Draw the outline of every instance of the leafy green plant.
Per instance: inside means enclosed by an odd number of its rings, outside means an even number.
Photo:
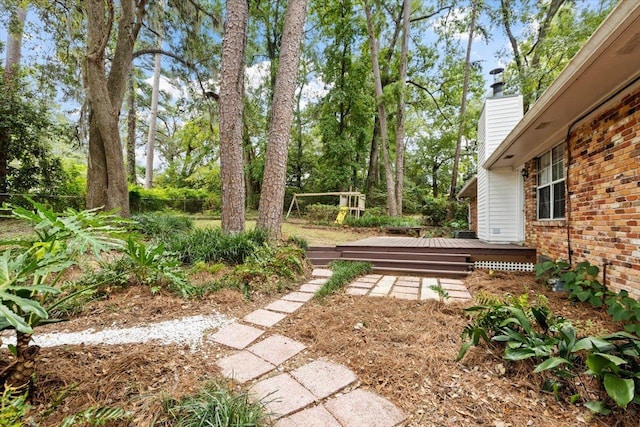
[[[168,212],[159,211],[161,212],[150,212],[132,216],[133,223],[132,225],[135,230],[147,236],[156,238],[170,235],[178,233],[183,233],[188,232],[193,229],[193,220],[185,215],[180,215]]]
[[[600,283],[597,279],[599,268],[585,261],[580,263],[572,270],[566,272],[561,275],[561,279],[565,282],[565,287],[570,290],[569,298],[578,300],[582,302],[587,302],[596,307],[602,307],[607,299],[610,295],[604,285]]]
[[[88,425],[101,426],[107,424],[108,422],[129,420],[131,417],[125,410],[119,407],[90,407],[73,415],[65,417],[60,427],[70,427],[78,425]]]
[[[334,205],[316,204],[311,204],[304,207],[305,213],[305,217],[312,221],[316,222],[331,223],[335,220],[338,214],[339,207]]]
[[[438,284],[433,284],[435,285],[430,285],[429,288],[438,294],[438,295],[442,301],[447,300],[451,297],[450,296],[449,294],[442,286]]]
[[[239,392],[233,391],[219,383],[212,383],[206,385],[201,392],[193,396],[188,396],[177,402],[171,401],[166,404],[168,414],[177,426],[185,427],[208,426],[224,427],[251,426],[261,425],[266,423],[269,415],[265,410],[264,404],[261,400],[253,401],[247,392]]]
[[[539,283],[546,283],[548,279],[555,278],[560,278],[561,274],[565,271],[571,267],[566,261],[561,260],[555,261],[549,260],[534,265],[534,268],[536,279]]]
[[[27,402],[27,397],[28,393],[26,391],[11,387],[5,385],[4,389],[0,397],[0,427],[20,427],[24,425],[25,418],[31,407]]]
[[[609,296],[606,300],[606,304],[608,305],[607,313],[611,316],[613,321],[618,322],[624,322],[624,330],[631,333],[638,335],[640,334],[640,302],[634,298],[630,297],[627,290],[621,290],[618,294]]]
[[[29,210],[16,206],[11,207],[11,217],[29,222],[33,227],[34,233],[25,239],[0,243],[5,249],[0,255],[0,330],[11,329],[16,331],[16,346],[12,349],[16,361],[3,380],[9,385],[21,385],[27,382],[33,370],[35,352],[29,350],[29,344],[34,327],[57,320],[49,319],[49,312],[62,302],[74,297],[74,295],[55,297],[60,294],[59,284],[64,270],[78,262],[78,256],[91,249],[97,257],[104,251],[122,247],[122,240],[116,236],[123,232],[121,219],[110,214],[100,213],[96,210],[76,211],[70,208],[62,214],[58,214],[41,204],[31,201],[34,210]]]
[[[205,228],[203,229],[194,229],[193,232],[169,236],[163,241],[167,250],[175,254],[180,261],[185,264],[192,264],[199,261],[210,262],[222,262],[230,264],[240,264],[259,247],[268,241],[268,232],[259,229],[233,234],[224,234],[220,228]]]
[[[403,226],[409,227],[418,226],[420,222],[416,219],[411,217],[393,217],[385,215],[373,215],[366,212],[364,215],[358,218],[349,216],[345,218],[345,224],[349,226],[356,227],[372,228],[375,227],[405,227]]]
[[[331,261],[330,267],[334,273],[332,275],[328,280],[315,294],[315,298],[322,298],[332,293],[341,288],[357,277],[372,272],[372,264],[365,262],[358,262],[339,260]]]

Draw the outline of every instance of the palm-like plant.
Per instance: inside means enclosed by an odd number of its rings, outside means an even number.
[[[34,234],[24,239],[0,242],[0,246],[5,248],[0,254],[0,330],[11,329],[16,330],[16,345],[10,347],[15,359],[0,372],[0,383],[18,386],[27,383],[34,369],[34,357],[38,350],[37,346],[30,347],[31,336],[35,327],[52,321],[48,315],[48,311],[72,296],[56,298],[60,293],[58,285],[65,270],[78,262],[80,255],[91,250],[97,258],[104,251],[123,247],[123,240],[117,236],[124,231],[121,225],[123,220],[113,214],[101,213],[96,210],[77,211],[70,209],[59,215],[43,205],[30,200],[33,206],[33,211],[12,205],[10,217],[27,221],[33,225]]]

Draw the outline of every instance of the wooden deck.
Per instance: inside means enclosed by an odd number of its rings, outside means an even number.
[[[310,247],[307,253],[312,262],[316,265],[325,265],[333,259],[344,259],[368,261],[373,263],[375,268],[382,270],[394,268],[399,271],[417,271],[422,269],[426,271],[443,270],[452,275],[470,270],[476,262],[495,263],[513,263],[534,264],[536,260],[536,249],[510,244],[491,244],[475,239],[433,238],[399,237],[372,237],[356,241],[345,243],[332,247]]]

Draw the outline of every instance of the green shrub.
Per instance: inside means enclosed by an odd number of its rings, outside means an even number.
[[[202,212],[205,210],[219,210],[220,204],[220,196],[206,191],[187,188],[161,188],[145,189],[137,186],[133,186],[129,188],[130,210],[137,213],[170,209],[190,213]]]
[[[337,217],[339,210],[339,206],[332,205],[318,204],[312,204],[305,207],[305,215],[309,220],[319,222],[329,222],[333,223]]]
[[[344,223],[349,226],[356,227],[372,228],[379,227],[411,227],[419,225],[419,221],[410,217],[393,217],[385,215],[375,216],[367,212],[359,218],[351,216],[347,216]]]
[[[236,392],[219,383],[212,383],[205,386],[203,390],[194,396],[188,396],[179,401],[174,401],[166,403],[168,415],[174,421],[177,426],[185,427],[208,426],[225,427],[248,426],[267,425],[268,415],[265,410],[264,404],[260,401],[253,401],[247,392]]]
[[[315,294],[315,297],[320,298],[324,297],[332,293],[348,284],[355,278],[362,275],[370,273],[372,270],[372,265],[367,262],[358,262],[339,260],[331,261],[330,267],[334,273],[332,275],[328,280]]]
[[[0,397],[0,427],[20,427],[27,424],[25,419],[26,415],[31,407],[27,402],[27,391],[11,387],[5,385],[4,389]]]
[[[422,208],[422,213],[423,217],[422,221],[424,225],[431,226],[444,226],[450,211],[451,215],[449,225],[455,223],[458,225],[467,223],[468,207],[466,203],[455,201],[450,201],[446,199],[429,197],[424,200]]]
[[[133,224],[133,228],[137,231],[149,237],[161,237],[173,234],[186,232],[193,229],[193,220],[189,217],[168,212],[149,212],[132,216]]]
[[[180,261],[185,264],[193,264],[199,261],[207,262],[223,262],[229,264],[242,264],[247,257],[253,253],[256,248],[268,241],[268,233],[263,230],[257,229],[234,234],[224,234],[220,228],[197,228],[188,233],[169,236],[164,240],[166,249],[175,254]]]

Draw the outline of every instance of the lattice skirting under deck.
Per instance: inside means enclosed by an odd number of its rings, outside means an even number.
[[[530,272],[534,270],[534,264],[532,263],[508,262],[496,261],[474,261],[474,267],[478,269],[487,269],[499,271],[515,271]]]

